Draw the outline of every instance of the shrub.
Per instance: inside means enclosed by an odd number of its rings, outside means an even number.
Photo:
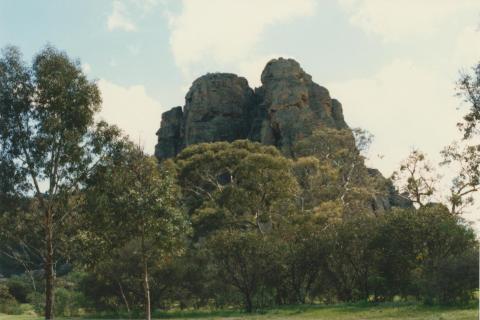
[[[39,292],[31,292],[27,297],[27,299],[32,306],[35,313],[40,315],[43,314],[45,305],[45,301],[44,294],[43,294]]]
[[[460,304],[462,305],[467,304],[474,298],[474,293],[478,286],[479,277],[478,276],[479,265],[478,256],[478,247],[477,250],[469,250],[460,255],[448,257],[439,264],[435,279],[434,279],[431,287],[435,288],[435,292],[430,292],[429,296],[430,300],[434,300],[443,305]]]
[[[21,314],[21,309],[19,304],[15,299],[10,293],[7,286],[3,284],[0,284],[0,313],[11,314]]]
[[[27,303],[28,301],[27,296],[33,291],[31,282],[24,276],[12,276],[7,280],[6,284],[11,295],[20,303]]]

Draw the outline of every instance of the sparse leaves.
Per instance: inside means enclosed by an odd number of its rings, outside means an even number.
[[[450,210],[452,214],[461,214],[466,207],[471,206],[474,202],[473,194],[479,190],[480,186],[480,145],[468,145],[462,146],[457,143],[453,143],[445,148],[441,153],[443,157],[442,165],[450,168],[457,172],[451,182],[450,191],[448,198],[450,205]]]
[[[426,158],[426,155],[422,152],[418,150],[413,150],[409,156],[401,164],[399,171],[393,173],[392,178],[400,187],[400,191],[405,194],[416,204],[420,207],[424,206],[429,202],[430,202],[436,190],[436,187],[439,177],[435,172],[434,168]]]
[[[480,61],[476,66],[472,68],[472,72],[462,72],[459,80],[457,83],[457,96],[461,97],[465,103],[467,103],[469,109],[468,113],[464,117],[464,122],[458,124],[459,129],[463,132],[465,140],[479,134],[480,118]]]

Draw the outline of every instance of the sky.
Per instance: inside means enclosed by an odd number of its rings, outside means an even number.
[[[184,103],[184,97],[193,80],[208,72],[231,72],[246,77],[252,87],[260,86],[260,72],[270,59],[281,56],[295,58],[315,81],[329,90],[331,95],[342,102],[347,123],[352,127],[360,127],[372,133],[375,137],[368,156],[368,165],[378,168],[388,177],[413,148],[424,150],[434,163],[440,161],[439,152],[444,146],[461,137],[455,125],[466,112],[466,107],[455,94],[455,84],[461,70],[468,71],[480,58],[480,0],[121,0],[47,0],[0,0],[0,46],[13,45],[20,47],[27,62],[47,44],[53,45],[79,60],[85,73],[99,84],[103,100],[102,118],[121,127],[133,140],[142,144],[147,152],[153,153],[162,112]],[[467,219],[480,221],[480,208],[478,204],[466,215]]]

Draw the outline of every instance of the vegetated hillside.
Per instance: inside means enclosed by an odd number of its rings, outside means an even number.
[[[365,168],[355,141],[354,131],[345,122],[342,106],[338,100],[331,98],[327,89],[314,82],[311,76],[302,69],[298,62],[292,59],[277,58],[268,62],[261,75],[262,86],[254,89],[250,88],[246,79],[230,73],[209,73],[195,80],[185,98],[185,106],[173,108],[162,115],[161,126],[157,133],[158,139],[155,155],[161,160],[174,157],[185,148],[194,144],[221,141],[230,142],[241,139],[245,139],[277,147],[284,156],[294,159],[311,156],[319,158],[333,158],[334,154],[349,158],[353,161],[343,163],[347,172],[342,176],[343,182],[347,187],[356,183],[352,177],[357,172],[362,171],[371,177],[370,182],[377,185],[376,190],[372,190],[368,206],[374,212],[382,212],[396,206],[401,207],[410,207],[411,203],[408,199],[396,193],[393,187],[381,174],[378,170]]]

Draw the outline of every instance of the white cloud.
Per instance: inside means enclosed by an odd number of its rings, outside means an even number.
[[[131,140],[142,145],[148,153],[153,154],[155,145],[157,142],[157,138],[155,134],[159,127],[162,112],[166,111],[159,102],[148,96],[143,85],[136,85],[125,87],[118,85],[103,79],[101,79],[98,83],[102,96],[103,101],[102,110],[100,113],[100,117],[110,123],[119,126],[125,133],[129,135]]]
[[[126,4],[118,0],[113,2],[113,11],[109,16],[107,22],[108,30],[111,31],[117,29],[125,31],[136,31],[136,26],[129,16]]]
[[[131,3],[142,10],[144,14],[150,13],[152,9],[154,9],[159,3],[159,1],[157,0],[130,0]]]
[[[112,31],[116,29],[127,31],[137,31],[137,26],[132,17],[139,19],[143,18],[147,15],[153,12],[153,11],[161,1],[159,0],[113,0],[113,9],[111,13],[108,17],[107,22],[108,30]]]
[[[338,0],[339,4],[349,15],[349,19],[351,24],[361,28],[368,33],[379,35],[386,41],[395,41],[404,39],[410,36],[427,36],[437,31],[444,30],[444,24],[458,21],[458,13],[462,11],[476,10],[480,10],[480,2],[477,0],[423,0],[419,1],[413,0]]]
[[[406,158],[413,148],[417,148],[425,152],[433,164],[438,164],[441,160],[439,152],[448,144],[459,139],[460,135],[455,125],[463,113],[457,109],[461,102],[454,95],[454,79],[437,69],[426,68],[405,60],[396,60],[380,69],[371,76],[339,83],[328,83],[327,87],[332,95],[340,100],[344,108],[345,118],[351,127],[361,127],[368,130],[375,135],[367,165],[378,169],[386,176],[390,176],[393,171],[398,169],[400,161]],[[476,204],[462,216],[468,220],[474,222],[475,227],[480,231],[480,195],[476,195]],[[439,172],[444,178],[439,185],[441,195],[446,195],[453,173],[450,168],[439,168]],[[446,200],[439,196],[436,200]]]
[[[197,76],[207,71],[222,71],[220,70],[211,70],[212,66],[217,67],[229,67],[257,59],[256,46],[261,40],[262,34],[268,26],[313,14],[316,3],[312,0],[267,0],[261,1],[245,0],[241,1],[233,0],[211,0],[207,1],[189,0],[184,0],[181,13],[177,15],[169,13],[171,34],[170,41],[171,49],[177,65],[187,77]]]
[[[342,102],[346,119],[351,126],[360,126],[370,131],[376,136],[371,149],[370,165],[379,168],[385,175],[389,175],[397,168],[399,161],[407,156],[413,146],[425,151],[433,157],[447,144],[460,136],[455,125],[460,118],[460,113],[456,108],[459,104],[459,100],[454,97],[454,79],[449,79],[449,76],[436,69],[429,69],[405,60],[397,60],[383,67],[371,76],[339,83],[331,83],[327,85],[332,95]],[[383,160],[375,156],[382,153]]]

